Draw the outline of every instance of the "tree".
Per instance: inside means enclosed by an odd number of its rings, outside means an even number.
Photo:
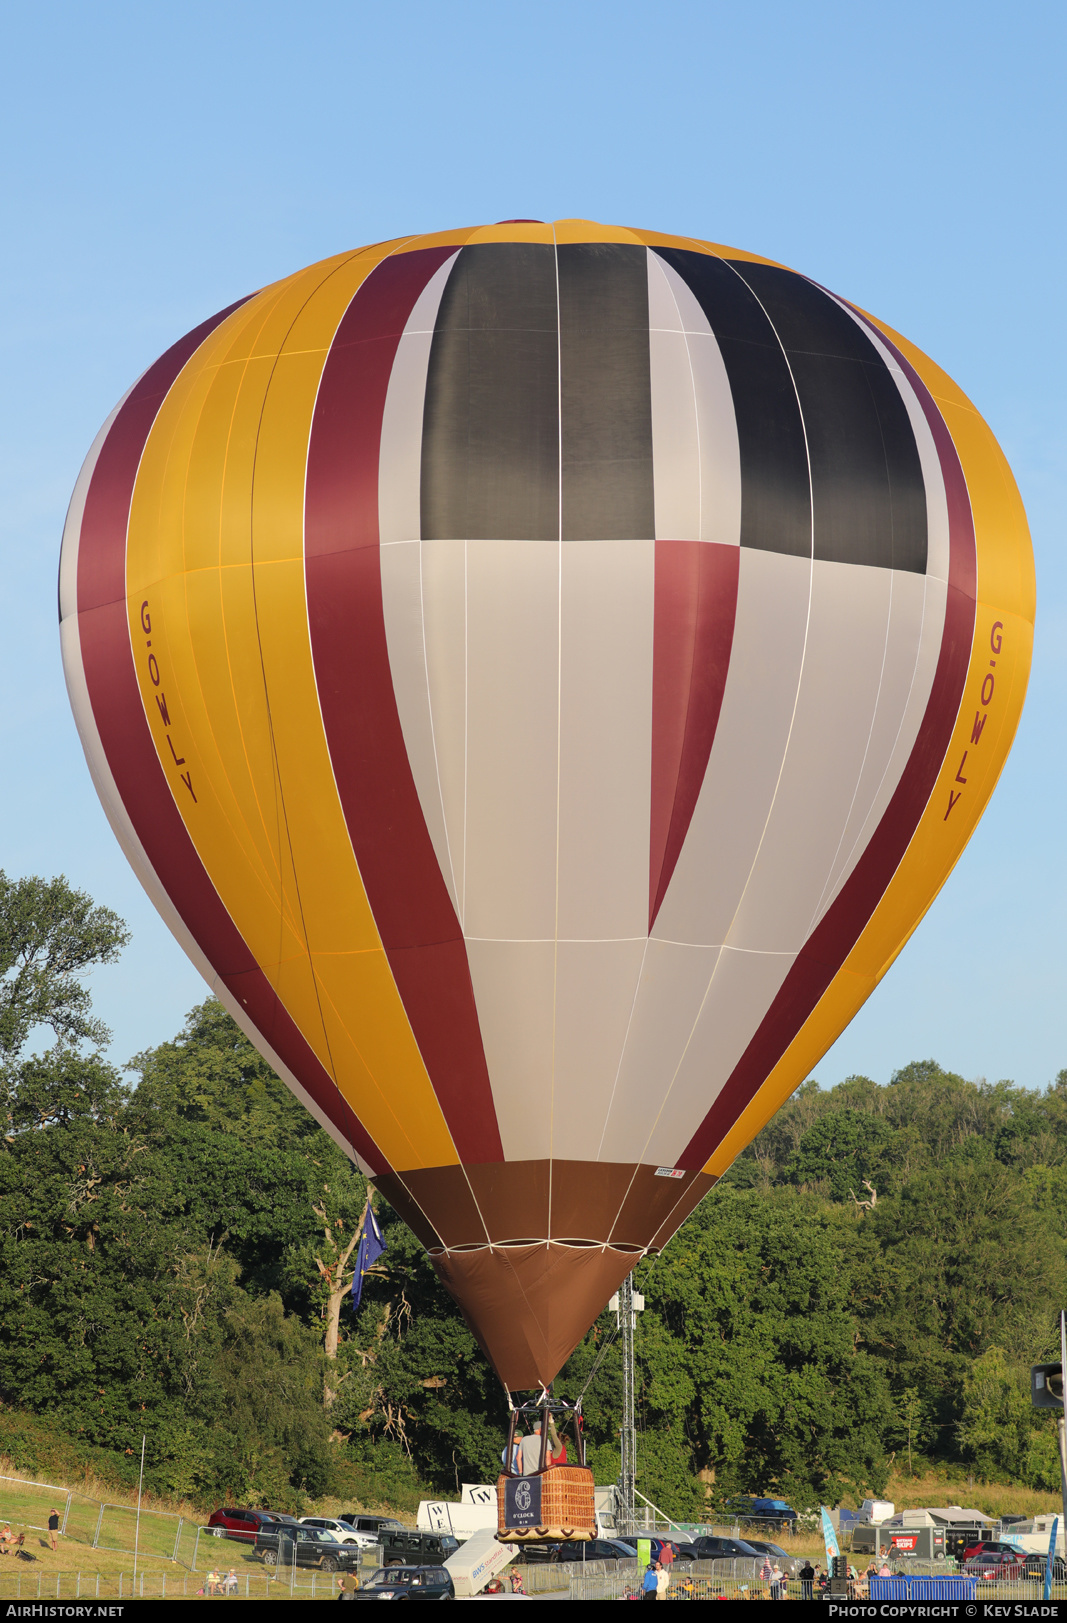
[[[1002,1349],[993,1345],[973,1363],[965,1374],[958,1434],[963,1456],[973,1463],[979,1474],[990,1478],[1007,1476],[1052,1490],[1059,1486],[1060,1475],[1054,1416],[1032,1409],[1029,1387],[1029,1367],[1010,1364]]]
[[[853,1190],[862,1196],[862,1185],[866,1179],[878,1184],[888,1145],[894,1135],[892,1127],[880,1116],[856,1109],[841,1109],[824,1114],[806,1131],[785,1171],[785,1177],[797,1184],[826,1183],[833,1199],[844,1202]]]
[[[48,881],[33,877],[12,881],[0,870],[0,1067],[8,1069],[21,1053],[34,1027],[49,1027],[60,1047],[74,1047],[87,1040],[100,1047],[110,1039],[106,1026],[92,1015],[90,994],[80,979],[91,966],[113,962],[130,937],[126,926],[111,909],[94,905],[88,896],[71,888],[63,876]]]
[[[658,1261],[641,1265],[636,1278],[647,1299],[638,1340],[641,1408],[645,1434],[671,1434],[673,1457],[686,1457],[691,1485],[699,1473],[714,1474],[716,1495],[772,1491],[809,1500],[838,1496],[849,1486],[858,1495],[883,1489],[887,1466],[881,1439],[890,1411],[889,1387],[881,1367],[860,1347],[849,1303],[850,1272],[845,1251],[846,1221],[814,1198],[787,1191],[771,1194],[728,1189],[717,1191],[698,1209]],[[649,1473],[643,1491],[671,1514],[679,1514],[670,1498],[678,1491],[659,1446],[644,1448]]]
[[[896,1416],[902,1431],[905,1436],[908,1456],[908,1475],[913,1475],[913,1457],[912,1452],[913,1438],[917,1433],[922,1417],[922,1404],[917,1388],[909,1387],[902,1394],[896,1407]]]

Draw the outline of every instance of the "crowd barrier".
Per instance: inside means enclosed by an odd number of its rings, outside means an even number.
[[[850,1600],[984,1600],[993,1602],[1038,1603],[1044,1598],[1041,1580],[986,1580],[968,1575],[929,1573],[923,1575],[913,1574],[871,1579],[869,1597],[867,1583],[862,1579],[850,1587]],[[675,1601],[694,1600],[768,1601],[774,1599],[808,1601],[800,1581],[792,1578],[782,1586],[785,1593],[772,1597],[769,1586],[753,1576],[731,1570],[739,1563],[723,1562],[677,1563],[670,1571],[668,1598]],[[600,1572],[573,1572],[568,1585],[569,1598],[576,1600],[623,1600],[639,1597],[644,1571],[637,1563],[631,1563]],[[1054,1584],[1051,1598],[1067,1601],[1067,1584]]]
[[[156,1569],[150,1571],[138,1570],[105,1575],[75,1571],[59,1572],[0,1571],[0,1601],[31,1601],[72,1603],[96,1600],[158,1599],[163,1600],[194,1599],[204,1594],[204,1575]],[[337,1576],[300,1570],[293,1583],[266,1576],[261,1568],[238,1574],[238,1588],[233,1598],[244,1600],[321,1600],[337,1598]]]
[[[48,1483],[0,1475],[0,1517],[25,1528],[45,1530],[52,1509],[60,1514],[59,1535],[95,1549],[133,1553],[136,1544],[138,1552],[190,1566],[189,1551],[195,1547],[197,1527],[177,1514],[142,1507],[138,1528],[136,1507],[113,1504]]]

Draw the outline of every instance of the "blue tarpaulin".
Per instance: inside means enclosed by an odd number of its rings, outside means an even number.
[[[878,1601],[901,1600],[915,1601],[956,1600],[972,1601],[975,1595],[975,1578],[968,1576],[947,1576],[898,1576],[882,1577],[872,1576],[869,1580],[869,1598]]]

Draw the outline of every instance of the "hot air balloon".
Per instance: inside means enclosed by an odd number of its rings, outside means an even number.
[[[638,1258],[658,1251],[851,1019],[893,961],[954,866],[997,780],[1024,702],[1034,615],[1032,557],[1019,493],[991,432],[958,388],[905,338],[812,280],[756,255],[686,238],[572,220],[502,224],[403,239],[334,256],[238,302],[187,334],[148,369],[107,419],[76,482],[59,570],[61,636],[69,693],[94,782],[116,835],[151,898],[210,986],[292,1089],[418,1235],[510,1393],[548,1384]]]

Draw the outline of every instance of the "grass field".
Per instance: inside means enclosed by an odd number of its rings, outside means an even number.
[[[269,1578],[261,1562],[240,1542],[200,1536],[196,1572],[189,1570],[204,1512],[189,1504],[142,1506],[138,1531],[135,1500],[113,1493],[111,1503],[63,1486],[43,1486],[19,1478],[8,1468],[0,1473],[0,1526],[8,1520],[14,1534],[24,1533],[23,1552],[0,1557],[0,1600],[33,1599],[122,1598],[136,1596],[199,1599],[208,1567],[216,1564],[223,1573],[233,1568],[239,1579],[238,1597],[261,1600],[288,1599],[294,1593],[305,1599],[336,1598],[336,1579],[331,1575],[298,1570],[292,1588],[287,1577]],[[45,1528],[52,1507],[63,1517],[69,1490],[72,1495],[66,1527],[53,1553]],[[137,1540],[137,1571],[132,1570],[135,1536]]]
[[[238,1597],[263,1600],[286,1599],[295,1593],[304,1599],[336,1598],[335,1575],[298,1570],[291,1588],[288,1574],[270,1578],[261,1562],[243,1544],[201,1537],[196,1573],[140,1544],[134,1578],[132,1549],[134,1512],[124,1507],[131,1545],[126,1550],[97,1548],[77,1536],[60,1536],[55,1553],[50,1548],[47,1533],[28,1527],[10,1509],[13,1497],[2,1492],[6,1485],[0,1482],[0,1522],[9,1518],[14,1533],[25,1532],[24,1552],[0,1558],[0,1600],[35,1599],[121,1598],[133,1595],[157,1598],[200,1598],[209,1565],[225,1574],[232,1566],[239,1579]],[[191,1556],[196,1527],[183,1535],[182,1555]],[[21,1495],[24,1506],[36,1510],[32,1494]]]
[[[890,1478],[885,1498],[895,1503],[897,1509],[955,1504],[976,1508],[993,1517],[1009,1514],[1031,1516],[1041,1513],[1063,1514],[1058,1494],[1013,1485],[976,1483],[971,1487],[963,1471],[956,1473],[929,1472],[914,1477],[895,1472]]]

